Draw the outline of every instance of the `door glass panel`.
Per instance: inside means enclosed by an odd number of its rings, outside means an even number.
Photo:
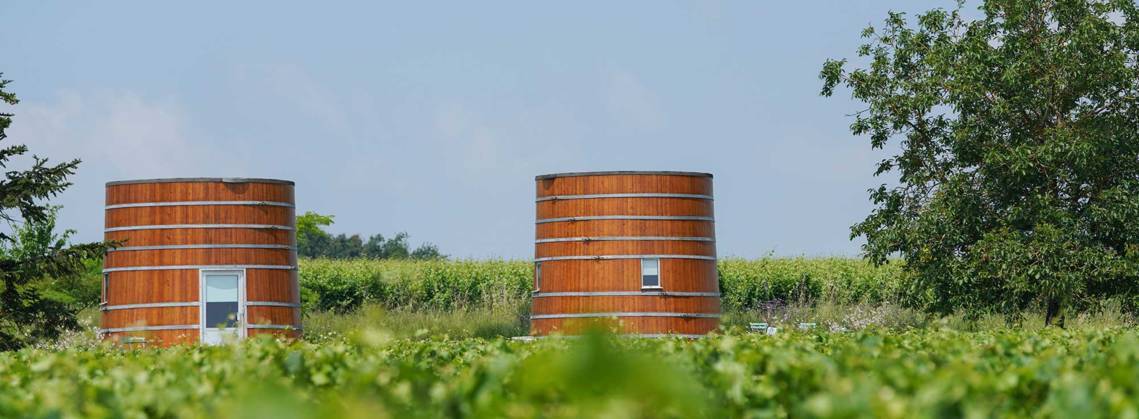
[[[206,305],[205,328],[216,328],[220,325],[226,328],[236,327],[239,308],[238,275],[207,275],[206,280]]]

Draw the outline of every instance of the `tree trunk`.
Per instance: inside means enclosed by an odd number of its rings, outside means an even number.
[[[1049,299],[1047,304],[1046,313],[1045,326],[1051,326],[1053,323],[1053,321],[1060,312],[1060,304],[1058,300],[1054,298]],[[1064,321],[1063,317],[1060,317],[1058,324],[1062,329]]]

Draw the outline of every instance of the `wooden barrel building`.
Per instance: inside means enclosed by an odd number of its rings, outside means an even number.
[[[228,339],[267,333],[287,337],[299,337],[301,323],[295,233],[294,182],[281,180],[232,178],[177,178],[110,182],[106,184],[105,240],[119,242],[121,246],[108,252],[104,258],[101,335],[111,341],[159,346],[187,343],[218,343]]]
[[[531,312],[531,335],[538,336],[554,333],[573,334],[598,321],[609,322],[622,333],[646,336],[678,335],[696,337],[718,328],[721,308],[716,262],[712,175],[706,173],[621,171],[550,174],[536,177],[537,197],[534,284]]]

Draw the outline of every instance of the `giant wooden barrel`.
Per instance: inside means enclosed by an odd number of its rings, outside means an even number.
[[[121,246],[108,252],[104,258],[101,332],[105,339],[159,346],[183,343],[212,343],[266,333],[289,337],[298,337],[301,328],[295,230],[294,185],[292,181],[236,178],[176,178],[170,179],[118,181],[106,183],[105,240],[121,242]]]
[[[716,263],[714,218],[711,174],[684,172],[619,172],[566,173],[537,176],[535,264],[535,289],[532,295],[531,334],[537,336],[555,333],[573,334],[598,321],[607,322],[622,333],[647,336],[675,335],[699,336],[718,328],[720,313],[720,299]]]

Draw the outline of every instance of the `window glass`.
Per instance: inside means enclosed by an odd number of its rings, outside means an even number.
[[[652,259],[642,259],[641,269],[642,283],[642,287],[647,288],[655,288],[660,287],[659,268],[659,259],[654,258]]]
[[[206,277],[206,327],[218,327],[218,325],[225,325],[222,327],[236,327],[239,306],[238,299],[238,275],[212,275]]]

